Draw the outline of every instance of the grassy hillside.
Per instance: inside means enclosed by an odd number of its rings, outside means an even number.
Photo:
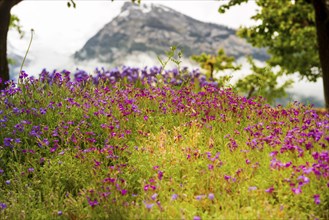
[[[329,213],[329,113],[317,112],[310,107],[294,103],[285,108],[279,106],[272,108],[261,98],[251,100],[238,96],[229,89],[217,88],[216,84],[207,82],[195,72],[182,75],[168,71],[159,76],[154,69],[146,69],[141,72],[131,68],[109,72],[100,71],[92,78],[82,71],[76,74],[74,80],[70,81],[70,73],[66,71],[60,73],[43,71],[38,79],[29,78],[23,72],[18,86],[13,84],[0,93],[0,219],[7,219],[253,219],[257,218],[266,219],[329,219]]]

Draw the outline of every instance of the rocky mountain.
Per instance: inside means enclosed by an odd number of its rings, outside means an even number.
[[[268,58],[265,50],[254,48],[244,40],[236,36],[236,30],[217,24],[201,22],[167,7],[158,5],[138,5],[128,2],[123,5],[120,14],[102,28],[97,34],[87,41],[83,48],[75,53],[74,57],[76,61],[82,61],[95,60],[105,63],[117,63],[132,54],[150,53],[158,55],[164,54],[172,45],[177,45],[179,49],[183,49],[184,56],[187,58],[194,54],[200,54],[203,52],[212,54],[216,54],[219,48],[224,48],[227,54],[239,58],[247,55],[251,55],[260,60],[264,60]]]

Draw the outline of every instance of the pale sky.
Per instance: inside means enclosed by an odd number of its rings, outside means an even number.
[[[88,0],[76,1],[77,5],[75,9],[66,7],[67,0],[24,0],[12,9],[12,13],[19,17],[25,33],[25,37],[21,40],[15,31],[10,31],[8,38],[9,40],[9,50],[24,55],[30,39],[30,28],[34,29],[34,37],[28,58],[32,61],[31,65],[24,68],[29,74],[37,75],[44,68],[51,70],[59,67],[73,70],[69,63],[69,57],[84,46],[87,40],[96,34],[103,26],[109,22],[120,13],[121,8],[125,1],[121,0],[112,1],[108,0],[99,1],[95,0]],[[224,14],[218,14],[218,8],[224,1],[196,0],[192,1],[186,0],[160,0],[156,1],[146,0],[142,0],[142,3],[149,4],[161,4],[171,8],[198,20],[220,24],[235,28],[242,26],[249,26],[256,23],[249,18],[255,13],[257,7],[253,1],[234,7]],[[323,91],[321,82],[311,84],[305,82],[297,83],[294,90],[299,90],[305,94],[315,95],[323,99]],[[306,93],[304,87],[308,88]]]
[[[106,24],[111,21],[114,17],[118,15],[124,2],[123,0],[115,0],[114,2],[107,0],[100,1],[92,0],[76,1],[77,5],[76,9],[68,8],[65,0],[55,1],[25,0],[12,9],[12,13],[16,15],[21,19],[21,23],[23,27],[27,32],[24,40],[19,40],[20,48],[27,44],[29,39],[29,31],[32,27],[35,31],[35,37],[34,41],[38,45],[33,45],[31,52],[35,49],[40,47],[45,48],[53,48],[57,50],[61,47],[61,52],[66,53],[73,53],[83,47],[86,41],[94,35]],[[239,7],[234,8],[225,14],[218,14],[217,9],[223,3],[218,1],[201,0],[197,1],[155,1],[145,0],[141,2],[147,4],[153,3],[165,5],[191,17],[203,21],[226,25],[230,27],[237,28],[242,25],[249,25],[253,23],[249,18],[256,9],[256,5],[252,2]],[[16,44],[15,34],[11,34],[10,39],[15,40]]]

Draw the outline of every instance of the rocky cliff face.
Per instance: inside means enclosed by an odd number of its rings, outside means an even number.
[[[185,57],[189,57],[194,54],[200,54],[203,52],[212,54],[216,54],[219,48],[224,48],[227,54],[238,58],[247,55],[251,55],[260,60],[269,58],[264,49],[255,49],[244,40],[236,36],[235,30],[221,25],[201,22],[180,13],[167,7],[156,5],[135,5],[127,1],[122,8],[121,13],[103,28],[93,37],[89,39],[83,48],[74,54],[74,58],[78,61],[95,60],[105,63],[114,63],[119,60],[123,59],[129,55],[134,54],[147,53],[151,52],[159,55],[168,50],[170,46],[175,45],[182,49]]]

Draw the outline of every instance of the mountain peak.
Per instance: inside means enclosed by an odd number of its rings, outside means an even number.
[[[204,52],[210,54],[217,54],[218,49],[223,48],[228,55],[238,58],[247,55],[252,55],[257,59],[264,60],[268,57],[264,49],[257,49],[246,43],[246,41],[236,36],[236,31],[223,25],[201,22],[174,10],[161,5],[149,4],[142,4],[140,5],[129,2],[125,2],[119,15],[101,29],[95,36],[88,40],[84,47],[74,55],[76,60],[97,60],[101,62],[112,63],[116,63],[121,60],[132,54],[139,53],[151,53],[160,55],[167,51],[171,46],[175,45],[184,51],[185,59],[195,54],[200,54]]]
[[[139,8],[139,5],[137,3],[129,2],[125,2],[121,8],[121,12],[123,12],[127,10],[130,10],[134,8],[137,9],[135,8]]]
[[[139,11],[143,13],[147,13],[151,11],[154,6],[152,5],[154,4],[139,4],[131,2],[125,2],[121,9],[121,13],[126,13],[130,11]]]

